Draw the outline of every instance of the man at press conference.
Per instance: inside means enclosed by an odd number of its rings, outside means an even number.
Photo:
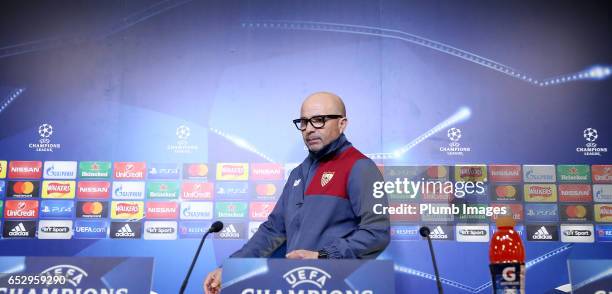
[[[352,259],[376,258],[386,247],[390,239],[390,225],[388,215],[373,213],[374,204],[388,205],[386,197],[376,198],[372,196],[373,183],[384,179],[373,161],[354,148],[344,134],[348,124],[345,106],[341,98],[333,93],[317,92],[307,97],[301,107],[300,118],[293,121],[302,136],[309,153],[305,160],[291,172],[277,203],[270,215],[253,236],[242,248],[230,256],[240,258],[269,257],[284,244],[287,250],[286,258],[293,259],[343,258]],[[218,268],[208,274],[203,285],[206,294],[220,293],[222,269]]]

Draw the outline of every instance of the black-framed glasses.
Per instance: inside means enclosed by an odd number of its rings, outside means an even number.
[[[343,118],[345,117],[342,115],[318,115],[310,118],[304,118],[294,119],[293,122],[298,130],[302,131],[306,130],[308,123],[310,123],[314,128],[319,129],[323,128],[325,125],[326,121],[334,119]]]

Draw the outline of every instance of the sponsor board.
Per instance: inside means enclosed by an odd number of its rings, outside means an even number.
[[[247,214],[247,206],[248,206],[247,202],[216,202],[215,204],[216,218],[245,218]]]
[[[210,221],[180,221],[179,224],[179,238],[194,238],[201,239],[204,234],[208,231],[211,225]]]
[[[75,205],[74,201],[68,200],[42,200],[40,203],[40,210],[39,214],[40,218],[60,218],[65,219],[74,217],[75,213]]]
[[[490,238],[489,233],[489,224],[461,225],[457,224],[455,229],[456,231],[456,240],[459,242],[489,242]]]
[[[223,229],[214,236],[215,239],[245,239],[247,238],[246,229],[247,229],[245,224],[243,223],[226,223]]]
[[[3,226],[3,238],[34,238],[36,233],[37,221],[29,221],[21,220],[17,221],[9,220],[5,220]]]
[[[248,237],[249,239],[253,237],[253,236],[257,231],[260,225],[264,223],[260,221],[250,221],[248,227]]]
[[[527,233],[526,231],[528,241],[559,241],[559,228],[557,225],[545,224],[531,224],[527,226]]]
[[[592,192],[591,185],[587,184],[559,184],[558,188],[559,202],[589,202],[593,201],[593,197]]]
[[[43,177],[45,179],[76,179],[77,173],[77,161],[46,161],[43,168],[44,172]]]
[[[512,215],[513,219],[518,222],[522,222],[524,213],[522,204],[514,203],[495,203],[497,204],[493,204],[490,206],[494,208],[497,207],[506,207],[508,212]],[[498,215],[494,213],[491,217],[492,222],[493,221],[497,221]]]
[[[454,178],[456,182],[462,181],[463,182],[486,182],[488,178],[487,175],[487,169],[486,165],[454,165]]]
[[[8,185],[7,190],[6,197],[11,198],[38,198],[40,194],[40,181],[8,181]]]
[[[523,199],[523,186],[520,184],[492,184],[491,189],[491,200],[496,201],[519,201]]]
[[[211,220],[213,217],[213,202],[182,202],[180,205],[180,219],[193,220]]]
[[[492,182],[503,182],[508,183],[521,182],[523,177],[521,165],[489,165],[489,180]]]
[[[559,219],[559,213],[557,204],[539,204],[529,203],[525,205],[525,218],[527,222],[557,222]]]
[[[523,181],[527,183],[552,183],[556,182],[556,171],[554,165],[523,165]]]
[[[250,173],[250,180],[257,181],[269,181],[282,180],[284,176],[283,166],[281,164],[271,163],[252,163],[250,167],[251,168]]]
[[[560,213],[560,217],[561,221],[578,222],[593,221],[593,208],[591,205],[579,204],[560,204],[559,207]]]
[[[38,239],[71,239],[73,234],[73,220],[40,220],[38,223],[38,230],[37,235]]]
[[[153,163],[148,166],[147,173],[149,180],[178,180],[180,177],[181,168],[180,168],[179,164],[173,163]]]
[[[596,224],[595,229],[596,238],[598,242],[612,242],[612,225],[597,225]]]
[[[112,185],[112,198],[119,200],[139,200],[144,199],[145,195],[145,182],[137,181],[131,181],[119,182],[115,181]]]
[[[178,235],[178,226],[176,221],[146,221],[144,224],[144,240],[176,240]]]
[[[7,161],[5,160],[0,160],[0,179],[2,179],[6,178],[7,174]]]
[[[277,189],[276,185],[271,183],[258,183],[260,184],[256,184],[255,189],[256,195],[262,198],[267,198],[276,196],[276,195],[279,190],[280,189]]]
[[[217,196],[221,196],[225,198],[236,198],[240,197],[240,198],[248,196],[249,192],[249,182],[215,182],[215,193]]]
[[[142,222],[111,222],[110,229],[110,238],[115,239],[140,239],[142,236]]]
[[[216,179],[223,181],[244,181],[248,180],[249,174],[249,170],[248,163],[217,163],[216,174]]]
[[[6,219],[25,218],[38,218],[39,214],[39,202],[36,200],[5,200],[4,216]]]
[[[106,181],[79,181],[77,185],[77,198],[82,199],[106,199],[110,198],[110,194],[111,190],[110,187],[111,183]]]
[[[169,201],[150,201],[146,203],[146,212],[145,217],[148,219],[174,219],[178,218],[179,210],[177,202]]]
[[[113,171],[114,179],[121,180],[144,180],[146,172],[146,162],[114,162],[113,167]]]
[[[80,179],[107,179],[111,177],[111,162],[101,161],[80,161],[78,167],[79,165],[78,175]]]
[[[525,237],[525,226],[523,225],[515,225],[513,228],[513,229],[523,240]],[[494,237],[492,236],[496,233],[497,229],[496,225],[494,224],[492,225],[491,226],[491,235],[493,239]]]
[[[111,206],[111,219],[142,219],[144,214],[144,203],[141,201],[112,201]]]
[[[524,184],[524,200],[527,202],[557,202],[557,186],[554,184]]]
[[[595,238],[594,237],[594,229],[593,225],[587,224],[583,225],[573,224],[561,224],[560,229],[561,241],[568,243],[593,243]]]
[[[391,240],[396,241],[417,241],[422,239],[419,233],[419,226],[415,225],[392,225],[390,228],[390,232]]]
[[[601,184],[595,184],[597,185],[593,185],[593,201],[596,202],[608,202],[612,203],[612,185],[608,184],[605,185]]]
[[[74,199],[75,197],[76,185],[75,181],[46,180],[42,182],[42,187],[41,198],[67,199]]]
[[[269,217],[268,216],[273,210],[275,206],[275,202],[251,202],[249,208],[249,215],[252,220],[265,220]]]
[[[13,179],[40,179],[42,176],[42,161],[10,161],[8,168],[8,178]]]
[[[453,222],[455,218],[453,213],[446,214],[444,213],[438,213],[436,212],[448,210],[452,208],[450,204],[432,203],[431,205],[431,209],[426,212],[421,214],[421,221],[430,223],[434,222]],[[418,217],[418,213],[416,216]]]
[[[594,207],[594,211],[595,221],[597,222],[601,222],[608,223],[612,222],[612,203],[610,204],[595,204]]]
[[[100,201],[77,201],[77,211],[76,216],[79,218],[108,218],[108,202]]]
[[[205,182],[183,182],[181,186],[180,195],[181,199],[186,200],[213,200],[213,195],[214,187],[213,183]]]
[[[183,177],[184,179],[193,180],[205,180],[208,178],[209,170],[208,165],[204,163],[187,163],[183,165]]]
[[[106,239],[109,231],[107,220],[84,220],[78,219],[75,221],[74,234],[74,239]]]
[[[557,165],[557,178],[559,182],[590,182],[591,177],[590,170],[590,165]]]
[[[179,183],[172,181],[166,181],[160,182],[157,181],[153,182],[146,182],[146,197],[149,199],[174,199],[178,198],[179,194]]]
[[[595,184],[612,184],[612,165],[592,165],[592,182]]]

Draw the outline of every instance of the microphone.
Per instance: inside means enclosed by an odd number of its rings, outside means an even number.
[[[442,284],[441,283],[434,252],[431,239],[430,236],[431,231],[430,230],[427,226],[422,226],[419,230],[420,235],[425,238],[427,239],[430,252],[433,266],[436,279],[437,288],[439,294],[442,294],[443,292]]]
[[[199,244],[199,246],[193,259],[191,265],[185,278],[183,282],[182,283],[179,294],[183,294],[187,286],[189,278],[192,272],[205,240],[209,233],[216,233],[222,230],[224,225],[221,221],[215,221],[210,227],[206,233],[203,236]]]

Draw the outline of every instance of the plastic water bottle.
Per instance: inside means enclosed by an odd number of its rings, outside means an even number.
[[[515,222],[511,216],[499,216],[496,222],[497,229],[491,240],[489,249],[490,267],[492,277],[493,293],[498,294],[525,294],[525,253],[522,241],[519,234],[514,230]]]

